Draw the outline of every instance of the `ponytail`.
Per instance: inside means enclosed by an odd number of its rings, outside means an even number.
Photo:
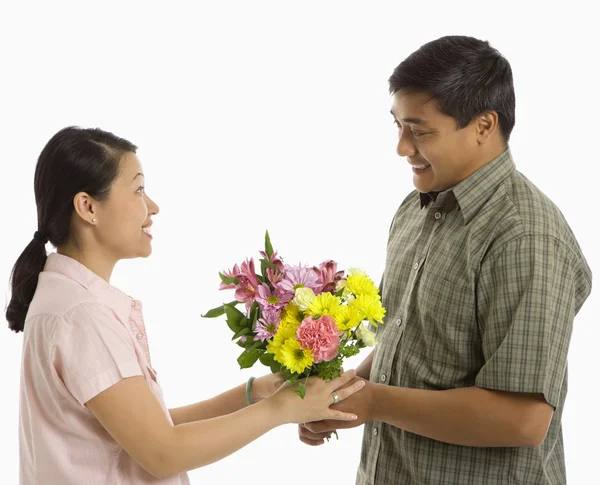
[[[39,274],[43,269],[47,259],[47,255],[45,245],[47,238],[36,232],[33,239],[26,247],[17,260],[12,270],[10,281],[11,289],[11,299],[6,310],[6,317],[10,329],[17,333],[23,331],[26,316],[37,286]]]

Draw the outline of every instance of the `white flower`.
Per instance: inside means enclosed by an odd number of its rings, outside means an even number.
[[[377,345],[378,341],[376,339],[376,334],[368,329],[366,325],[361,325],[357,328],[356,333],[357,337],[362,340],[365,345],[371,347]]]
[[[292,302],[302,311],[306,311],[309,307],[310,304],[315,297],[315,295],[312,289],[307,287],[296,288],[294,300],[293,298]]]
[[[347,281],[346,279],[341,279],[343,280],[339,280],[336,285],[336,293],[340,291],[342,289],[346,287]]]
[[[353,267],[348,269],[349,274],[353,274],[358,275],[368,276],[366,272],[363,269]]]

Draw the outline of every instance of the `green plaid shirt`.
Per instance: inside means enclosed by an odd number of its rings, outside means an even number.
[[[434,196],[414,191],[404,200],[394,217],[390,230],[386,265],[381,286],[383,303],[387,310],[385,324],[378,328],[379,342],[370,377],[371,381],[386,385],[435,390],[473,386],[504,391],[542,393],[555,410],[545,441],[537,447],[473,447],[453,445],[420,436],[381,422],[370,421],[365,426],[357,485],[566,484],[561,418],[567,389],[567,354],[574,318],[591,291],[591,271],[570,228],[558,208],[515,167],[509,149],[503,154],[451,189]]]

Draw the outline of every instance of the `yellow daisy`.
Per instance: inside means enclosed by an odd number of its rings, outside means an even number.
[[[361,312],[353,306],[341,306],[336,312],[334,319],[336,323],[339,330],[344,331],[352,329],[356,327],[361,323],[364,318]]]
[[[318,318],[323,315],[328,315],[335,317],[336,313],[341,307],[340,298],[327,292],[325,292],[316,296],[312,301],[306,313],[314,318]]]
[[[314,361],[311,349],[302,349],[300,343],[295,339],[286,339],[281,351],[283,356],[283,364],[291,371],[299,374],[305,371],[307,367],[311,367]]]
[[[363,274],[352,274],[347,277],[347,281],[344,290],[343,296],[347,296],[349,294],[354,294],[355,296],[366,295],[374,296],[378,294],[378,289],[373,282],[367,275]]]
[[[383,323],[383,318],[385,314],[385,309],[382,305],[380,297],[371,295],[359,295],[349,306],[354,308],[363,315],[364,318],[368,319],[370,323],[377,327],[377,323]]]

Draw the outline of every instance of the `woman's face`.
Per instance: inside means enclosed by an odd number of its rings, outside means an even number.
[[[135,153],[127,153],[120,159],[120,173],[117,179],[113,182],[108,199],[99,205],[96,216],[97,222],[96,234],[101,247],[106,250],[108,254],[117,260],[138,257],[148,257],[152,252],[150,231],[151,217],[159,212],[159,206],[145,193],[143,169],[139,160]]]

